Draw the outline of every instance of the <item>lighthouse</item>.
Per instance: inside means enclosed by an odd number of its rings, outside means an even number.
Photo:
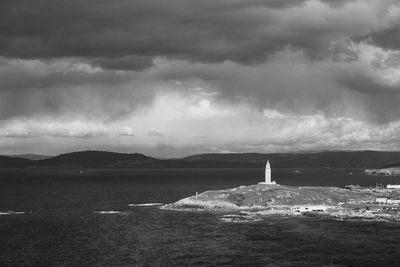
[[[274,181],[272,181],[271,174],[271,168],[269,160],[268,160],[265,167],[265,181],[263,182],[258,183],[261,184],[267,184],[271,185],[272,184],[276,184],[276,182]]]
[[[265,183],[267,184],[271,184],[271,169],[269,161],[269,159],[266,164],[265,171]]]

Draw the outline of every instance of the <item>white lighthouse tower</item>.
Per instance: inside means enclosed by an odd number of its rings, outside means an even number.
[[[276,182],[274,181],[270,181],[272,180],[271,177],[271,167],[269,161],[269,159],[266,164],[265,171],[265,182],[261,182],[258,184],[276,184]]]
[[[266,164],[265,171],[265,183],[267,184],[271,184],[271,169],[269,161],[269,159]]]

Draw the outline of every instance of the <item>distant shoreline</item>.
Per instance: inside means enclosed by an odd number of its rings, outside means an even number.
[[[365,172],[368,175],[378,175],[391,176],[395,176],[400,175],[400,168],[398,167],[391,167],[389,168],[371,169],[366,169]]]
[[[103,151],[79,151],[42,159],[34,160],[12,156],[0,156],[0,167],[53,168],[51,167],[64,168],[204,168],[250,168],[263,167],[266,161],[269,160],[275,168],[347,168],[345,167],[353,168],[376,169],[385,166],[395,167],[400,166],[400,152],[368,151],[336,151],[292,153],[221,153],[199,154],[180,158],[168,159],[161,159],[155,158],[139,153],[119,153]]]

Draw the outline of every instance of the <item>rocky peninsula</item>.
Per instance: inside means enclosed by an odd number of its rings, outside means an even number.
[[[261,183],[256,185],[241,186],[236,188],[208,191],[183,199],[171,204],[165,205],[163,209],[221,212],[221,220],[233,222],[252,221],[260,220],[264,216],[322,216],[329,217],[341,220],[354,219],[381,221],[389,221],[396,220],[400,221],[400,190],[386,189],[360,188],[360,187],[349,189],[334,187],[319,187],[303,186],[299,187]]]
[[[381,175],[392,176],[396,176],[400,175],[400,167],[387,167],[389,168],[371,169],[367,169],[363,172],[368,175]]]

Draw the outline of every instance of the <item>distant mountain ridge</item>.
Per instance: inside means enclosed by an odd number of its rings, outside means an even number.
[[[41,166],[71,166],[94,167],[106,168],[115,167],[120,167],[138,164],[149,163],[157,159],[141,154],[137,153],[130,154],[102,151],[101,151],[83,151],[79,152],[75,152],[64,154],[59,155],[54,157],[42,160],[38,162]]]
[[[268,159],[274,168],[282,168],[335,167],[381,168],[383,166],[388,166],[399,165],[400,159],[400,152],[370,151],[334,151],[312,152],[280,153],[272,153],[268,154],[256,153],[213,153],[193,155],[178,159],[158,159],[138,153],[121,153],[102,151],[82,151],[58,155],[53,157],[37,160],[33,160],[14,157],[0,156],[0,167],[10,167],[51,168],[55,167],[72,168],[183,168],[258,168],[262,168]]]
[[[241,164],[245,163],[252,164],[261,164],[269,160],[274,167],[365,167],[372,166],[379,167],[400,162],[400,152],[374,151],[367,151],[333,151],[313,152],[273,153],[269,154],[255,153],[230,153],[226,154],[212,153],[194,155],[183,158],[183,160],[191,162],[208,162],[231,163],[237,163]]]

